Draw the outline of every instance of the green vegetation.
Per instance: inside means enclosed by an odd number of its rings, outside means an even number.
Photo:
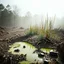
[[[15,44],[17,45],[14,44],[9,46],[10,47],[14,46],[14,48],[20,47],[20,44]]]
[[[40,50],[44,52],[49,53],[50,51],[54,51],[54,49],[48,48],[41,48]]]
[[[38,34],[38,29],[39,31],[38,26],[30,26],[27,32],[26,31],[26,35],[32,35],[30,36]]]
[[[26,35],[33,36],[34,35],[38,35],[38,39],[41,40],[43,37],[56,39],[58,40],[62,37],[59,37],[53,29],[54,24],[54,20],[52,20],[52,19],[47,17],[45,20],[45,24],[43,25],[42,23],[40,26],[36,25],[34,26],[30,26],[26,33]]]
[[[23,62],[19,62],[19,64],[30,64],[30,62],[28,61],[21,61]]]
[[[49,20],[47,16],[47,19],[45,21],[45,25],[43,26],[42,24],[40,27],[36,25],[37,26],[30,26],[26,34],[29,35],[39,35],[39,37],[46,36],[46,37],[50,37],[50,33],[53,27],[52,20]]]

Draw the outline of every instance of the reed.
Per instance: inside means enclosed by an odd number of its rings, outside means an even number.
[[[53,32],[53,28],[54,22],[53,20],[48,18],[48,15],[46,19],[45,18],[45,22],[44,26],[42,22],[40,26],[36,25],[32,26],[30,26],[26,34],[27,35],[32,35],[30,36],[34,35],[38,35],[38,38],[41,39],[44,37],[48,38],[52,37],[50,38],[55,38],[53,37],[58,38],[58,34],[57,36],[54,30]]]

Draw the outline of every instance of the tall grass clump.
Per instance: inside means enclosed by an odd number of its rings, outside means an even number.
[[[47,15],[47,18],[45,20],[45,24],[44,25],[42,24],[39,30],[39,34],[38,32],[39,35],[38,36],[41,40],[43,37],[50,38],[51,34],[53,29],[54,21],[51,20],[53,19],[49,19]]]
[[[26,31],[26,35],[32,36],[33,35],[37,35],[38,33],[38,26],[37,25],[35,26],[30,26],[27,32]]]
[[[47,18],[45,20],[45,24],[41,23],[41,25],[40,26],[34,25],[36,26],[30,26],[27,32],[27,35],[38,35],[38,38],[41,39],[44,37],[49,38],[51,38],[49,37],[53,34],[51,34],[53,29],[54,22],[50,17],[49,19],[47,15]]]
[[[45,36],[45,38],[52,39],[50,38],[57,40],[57,41],[61,39],[61,38],[54,29],[54,20],[56,19],[48,18],[48,15],[46,19],[45,18],[45,23],[44,24],[42,23],[41,22],[40,26],[36,25],[34,26],[30,26],[26,33],[26,35],[32,36],[33,35],[37,35],[39,40],[42,40]]]

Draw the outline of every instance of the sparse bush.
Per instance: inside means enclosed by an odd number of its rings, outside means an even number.
[[[26,31],[26,35],[32,35],[30,36],[34,35],[37,35],[38,33],[38,27],[36,26],[30,26],[27,32]]]
[[[39,30],[39,34],[38,32],[39,35],[39,38],[45,37],[49,38],[53,28],[53,24],[51,19],[48,19],[48,16],[46,20],[45,18],[45,25],[43,27],[43,24]]]
[[[53,28],[54,22],[51,18],[50,20],[47,16],[47,19],[45,19],[45,25],[41,24],[40,26],[34,25],[36,26],[30,26],[26,34],[27,35],[32,35],[30,36],[34,35],[38,35],[38,38],[41,39],[44,37],[49,38],[55,38],[53,37],[58,38],[56,34],[55,35],[55,31],[53,31]]]

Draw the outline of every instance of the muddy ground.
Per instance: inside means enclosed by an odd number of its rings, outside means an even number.
[[[44,37],[42,41],[39,41],[39,42],[45,42],[45,43],[38,43],[37,35],[34,35],[34,36],[27,36],[25,34],[26,29],[24,29],[22,27],[21,28],[16,28],[16,27],[10,28],[8,27],[8,28],[3,28],[3,27],[0,27],[0,62],[1,64],[7,64],[7,63],[1,63],[3,60],[1,61],[1,59],[3,59],[2,56],[7,56],[8,59],[8,54],[10,58],[12,56],[13,57],[12,55],[7,52],[9,48],[9,45],[14,43],[14,42],[17,42],[17,41],[25,41],[28,42],[36,47],[37,47],[37,48],[46,47],[48,48],[49,47],[49,48],[56,48],[58,46],[58,44],[60,44],[61,42],[64,42],[64,31],[63,30],[55,30],[57,34],[59,35],[59,37],[61,36],[62,38],[58,41],[54,39],[50,38],[50,39],[48,39]],[[22,59],[20,60],[25,60],[25,58]],[[13,64],[17,64],[17,62]],[[10,64],[10,62],[8,64]],[[17,57],[18,58],[18,56]],[[16,60],[14,59],[16,61]],[[16,57],[15,57],[16,58]]]

